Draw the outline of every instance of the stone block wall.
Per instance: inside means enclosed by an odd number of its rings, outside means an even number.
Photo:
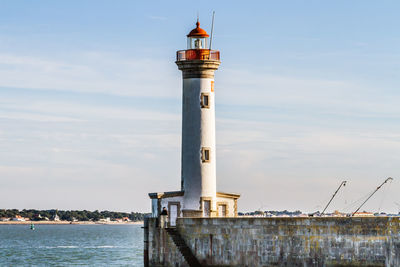
[[[145,236],[144,241],[147,237],[147,242],[144,249],[148,255],[148,259],[144,261],[146,266],[146,262],[148,262],[149,266],[155,267],[160,266],[183,267],[188,267],[185,260],[181,254],[178,250],[172,239],[166,231],[165,229],[159,227],[159,222],[157,218],[148,218],[145,222]]]
[[[400,219],[387,217],[345,218],[324,217],[326,218],[178,218],[177,228],[185,241],[202,264],[206,266],[302,266],[400,266]],[[188,266],[180,254],[172,240],[164,230],[149,226],[149,262],[154,265],[179,267]]]

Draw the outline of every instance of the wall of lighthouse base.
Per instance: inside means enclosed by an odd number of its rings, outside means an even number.
[[[363,218],[335,218],[326,218],[179,218],[176,227],[180,235],[196,257],[205,266],[319,266],[400,266],[400,218],[381,217]],[[156,226],[156,218],[150,218],[148,222],[148,260],[151,266],[170,266],[179,267],[188,266],[180,252],[168,233]]]
[[[171,205],[177,205],[176,216],[179,217],[204,217],[202,216],[211,217],[237,217],[237,201],[240,195],[232,193],[217,192],[215,197],[204,197],[200,196],[195,199],[191,199],[188,204],[184,197],[184,191],[173,191],[169,192],[149,193],[151,199],[152,211],[152,217],[158,217],[164,207],[168,209],[171,216]],[[204,201],[210,201],[210,208],[209,212],[204,213]],[[192,207],[192,209],[188,209],[187,206]]]

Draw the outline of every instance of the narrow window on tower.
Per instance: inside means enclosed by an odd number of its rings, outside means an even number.
[[[204,147],[203,146],[201,155],[202,161],[203,162],[209,162],[210,160],[210,148]]]
[[[208,108],[210,107],[209,102],[209,94],[207,93],[201,93],[201,108]]]

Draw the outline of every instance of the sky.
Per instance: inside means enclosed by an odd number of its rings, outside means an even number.
[[[217,191],[242,194],[238,204],[239,211],[269,210],[299,210],[310,212],[322,209],[342,181],[347,179],[348,185],[340,191],[328,210],[354,211],[364,198],[389,176],[394,178],[393,182],[384,185],[362,209],[369,211],[400,212],[400,36],[399,1],[194,1],[77,1],[0,1],[0,208],[35,209],[75,209],[150,212],[148,193],[180,190],[181,103],[182,85],[181,74],[174,62],[177,50],[186,49],[186,34],[193,28],[198,14],[202,28],[210,32],[212,11],[216,12],[212,47],[221,51],[221,65],[215,76],[217,148]]]

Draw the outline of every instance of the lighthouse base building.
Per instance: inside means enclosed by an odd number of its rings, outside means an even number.
[[[193,203],[193,206],[197,205],[197,209],[184,209],[184,191],[172,191],[168,192],[148,193],[152,201],[152,217],[158,217],[164,207],[167,208],[169,216],[169,226],[175,226],[177,217],[237,217],[237,201],[240,195],[231,193],[217,192],[215,197],[201,197],[198,201]],[[209,208],[214,206],[216,208]]]

